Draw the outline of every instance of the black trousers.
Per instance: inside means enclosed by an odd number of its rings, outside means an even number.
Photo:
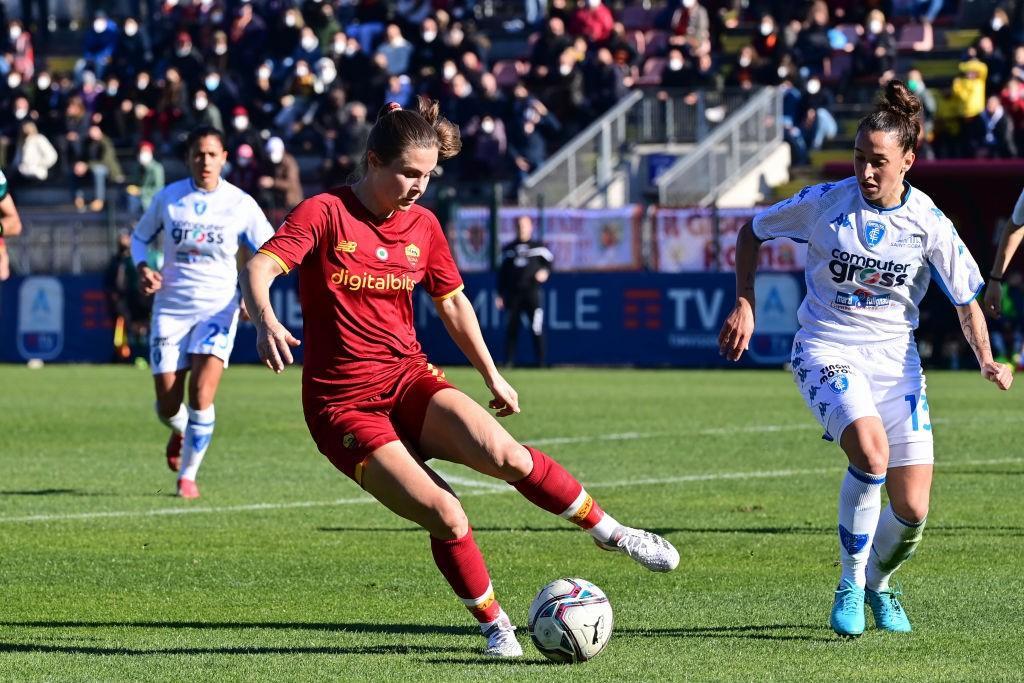
[[[506,312],[508,316],[506,342],[506,361],[508,365],[513,365],[515,361],[517,344],[522,318],[525,314],[529,323],[529,330],[533,339],[535,360],[538,367],[545,366],[545,347],[543,331],[543,312],[541,292],[539,288],[530,288],[516,293],[506,300]]]

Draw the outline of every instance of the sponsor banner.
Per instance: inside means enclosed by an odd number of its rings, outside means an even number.
[[[730,274],[674,274],[626,272],[622,273],[554,273],[543,291],[548,360],[552,364],[706,367],[728,365],[718,354],[718,333],[735,300],[734,277]],[[101,275],[46,278],[14,278],[0,285],[0,362],[23,362],[33,357],[62,362],[108,362],[111,357],[114,330],[106,309]],[[803,295],[803,279],[789,273],[760,274],[756,283],[758,328],[741,365],[780,365],[788,360],[792,339],[797,329],[796,312]],[[473,304],[491,353],[500,361],[505,359],[506,314],[494,306],[496,277],[491,273],[466,274],[466,294]],[[429,296],[418,286],[413,292],[417,333],[432,362],[441,365],[466,365],[466,359],[450,339]],[[297,277],[280,277],[271,290],[272,303],[281,322],[297,336],[302,337],[302,313],[297,294]],[[240,323],[231,363],[257,363],[254,327],[249,323]],[[532,346],[527,339],[529,325],[522,325],[518,363],[531,363]],[[39,318],[29,317],[33,325],[20,325],[22,305],[40,306]],[[29,334],[46,334],[46,341],[24,342]],[[45,354],[26,344],[46,344]],[[302,346],[293,351],[301,362]]]
[[[544,222],[543,238],[546,245],[555,255],[554,269],[562,271],[590,271],[638,269],[641,265],[641,256],[639,223],[640,209],[634,205],[616,209],[548,209],[543,212]],[[490,209],[481,207],[463,207],[458,210],[450,238],[452,250],[461,271],[465,273],[489,271],[492,246],[489,233]],[[534,220],[535,234],[541,234],[538,209],[505,207],[499,211],[499,240],[502,245],[512,241],[516,238],[515,220],[524,214]]]
[[[711,209],[672,209],[658,208],[655,214],[654,226],[657,248],[657,269],[662,272],[707,272],[716,270],[715,249],[715,211]],[[760,250],[759,271],[796,272],[803,271],[806,261],[806,246],[785,238],[764,241]],[[734,270],[736,236],[741,227],[760,210],[756,207],[747,209],[717,209],[720,252],[720,270],[730,272]]]

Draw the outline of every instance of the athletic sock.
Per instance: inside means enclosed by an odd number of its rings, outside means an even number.
[[[470,531],[459,539],[445,540],[430,537],[432,555],[438,568],[453,590],[477,621],[482,624],[489,624],[498,619],[501,613],[501,608],[495,597],[489,574],[481,553]]]
[[[922,538],[926,519],[914,524],[901,519],[895,513],[890,503],[881,514],[876,529],[866,570],[866,586],[874,591],[883,591],[888,589],[891,576],[903,563],[912,557]]]
[[[533,459],[533,468],[528,476],[511,484],[527,499],[542,509],[565,518],[584,529],[602,543],[610,543],[616,529],[620,526],[616,520],[605,513],[597,503],[585,490],[578,480],[558,463],[540,450],[526,446]]]
[[[211,441],[215,424],[215,408],[211,404],[208,408],[200,410],[188,408],[188,421],[186,429],[181,461],[179,479],[195,480],[199,468]]]
[[[154,408],[160,421],[174,432],[179,434],[185,431],[189,417],[189,411],[184,404],[180,404],[178,411],[174,416],[167,418],[162,415],[159,409],[159,403],[154,403]]]
[[[881,487],[885,480],[885,475],[873,475],[862,471],[850,465],[841,486],[839,500],[838,529],[840,544],[840,559],[842,567],[842,579],[849,581],[863,588],[866,582],[865,569],[871,546],[872,537],[878,524],[881,508]]]

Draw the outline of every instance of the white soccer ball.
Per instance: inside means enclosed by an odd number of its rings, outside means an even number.
[[[609,600],[602,590],[590,582],[579,578],[563,578],[552,582],[542,588],[532,603],[528,615],[528,627],[532,641],[541,653],[553,661],[567,663],[586,661],[598,655],[608,643],[613,629],[613,614]]]

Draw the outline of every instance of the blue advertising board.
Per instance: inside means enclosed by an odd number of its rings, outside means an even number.
[[[554,273],[544,291],[548,362],[552,364],[708,367],[727,365],[718,355],[717,333],[734,304],[734,276],[717,273],[625,273]],[[30,358],[61,362],[107,362],[112,356],[113,325],[107,312],[101,277],[97,275],[14,278],[0,286],[0,362],[24,362]],[[797,328],[796,311],[803,294],[803,279],[790,273],[768,273],[758,276],[757,317],[758,327],[743,365],[778,365],[788,360],[791,342]],[[475,307],[487,344],[497,360],[504,360],[506,315],[495,306],[495,276],[483,273],[466,275],[466,294]],[[465,359],[448,336],[429,297],[418,288],[414,294],[417,333],[432,362],[444,365],[465,365]],[[283,277],[276,282],[271,297],[280,321],[301,338],[302,316],[294,277]],[[257,363],[254,327],[244,322],[238,331],[232,363]],[[517,362],[529,363],[533,352],[524,324]]]

